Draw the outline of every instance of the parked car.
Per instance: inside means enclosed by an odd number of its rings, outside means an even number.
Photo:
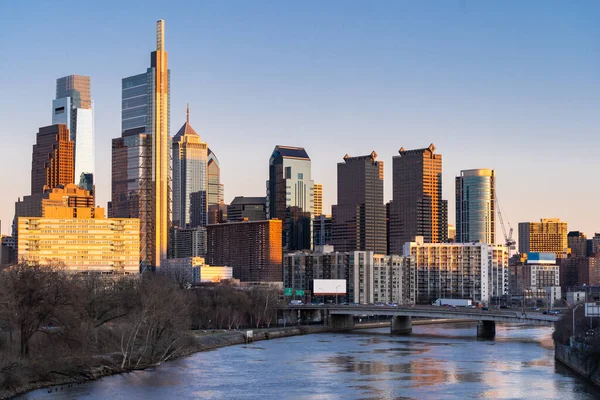
[[[482,307],[481,310],[484,311],[489,311],[489,308],[487,307]]]
[[[537,307],[533,307],[529,309],[532,311],[539,311],[539,308]]]

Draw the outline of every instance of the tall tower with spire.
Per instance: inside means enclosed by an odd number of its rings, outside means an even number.
[[[170,72],[168,68],[168,59],[164,44],[164,20],[158,20],[156,27],[156,50],[151,53],[151,65],[144,73],[122,79],[122,120],[121,137],[112,140],[112,192],[109,207],[109,216],[120,218],[140,218],[140,256],[141,268],[152,267],[160,267],[161,261],[167,258],[169,230],[171,223],[170,159],[171,143],[169,127],[170,105]]]
[[[152,169],[154,217],[153,232],[154,240],[152,254],[155,264],[158,268],[161,261],[167,259],[168,242],[170,223],[170,208],[169,156],[170,146],[169,117],[170,115],[169,104],[170,84],[167,53],[164,48],[164,20],[158,20],[157,25],[156,50],[151,55],[151,67],[148,72],[152,74],[154,99],[153,97],[151,104],[153,111],[152,141],[153,155]]]
[[[207,175],[208,147],[206,143],[202,142],[200,137],[189,123],[189,105],[186,110],[186,121],[174,137],[172,148],[173,172],[173,225],[180,227],[191,227],[206,226],[208,221]]]

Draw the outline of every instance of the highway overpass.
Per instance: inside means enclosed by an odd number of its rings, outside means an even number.
[[[473,308],[455,308],[428,306],[386,306],[364,305],[288,305],[286,310],[299,312],[303,319],[310,319],[314,320],[319,317],[333,329],[340,330],[350,330],[354,325],[354,317],[364,315],[391,316],[391,333],[400,334],[410,333],[412,329],[412,318],[471,320],[478,323],[477,330],[477,335],[481,337],[493,337],[495,333],[495,323],[515,323],[520,324],[553,326],[560,317],[547,315],[537,312],[523,312],[519,309],[505,310],[501,309],[485,310]]]

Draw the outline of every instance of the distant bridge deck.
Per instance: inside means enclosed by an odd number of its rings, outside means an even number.
[[[340,315],[351,315],[355,316],[364,315],[371,315],[401,317],[412,317],[434,319],[456,319],[477,321],[487,321],[497,323],[516,323],[520,324],[553,326],[560,318],[559,316],[546,315],[536,312],[526,312],[522,313],[521,310],[498,310],[494,309],[489,311],[475,308],[449,308],[441,306],[386,306],[364,305],[290,305],[285,308],[289,310],[314,311],[324,311],[331,316]]]

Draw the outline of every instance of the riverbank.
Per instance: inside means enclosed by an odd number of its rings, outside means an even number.
[[[33,390],[50,387],[49,391],[60,391],[62,386],[68,386],[77,385],[87,381],[96,380],[108,376],[130,372],[137,369],[121,369],[117,360],[112,356],[108,355],[99,360],[104,364],[90,367],[83,367],[75,376],[64,376],[56,375],[51,379],[27,384],[9,391],[0,391],[0,399],[7,399],[24,394]],[[236,345],[247,343],[245,330],[199,331],[192,331],[188,333],[189,344],[177,352],[169,361],[196,353]],[[301,335],[332,332],[331,328],[321,325],[302,325],[304,326],[281,327],[262,329],[246,329],[253,332],[252,341],[259,341]],[[469,320],[445,319],[441,320],[414,320],[412,325],[423,325],[445,323],[473,322]],[[370,324],[356,325],[356,329],[370,329],[383,328],[389,326],[389,322],[382,322]],[[148,366],[137,370],[152,367]]]
[[[585,354],[581,351],[566,345],[555,343],[555,359],[581,376],[585,378],[598,387],[600,387],[600,372],[597,361],[590,358],[586,358]]]
[[[53,375],[52,379],[30,383],[16,388],[0,391],[0,399],[9,399],[37,389],[48,387],[54,387],[55,392],[61,390],[60,386],[70,386],[112,375],[130,372],[136,370],[142,370],[153,366],[135,369],[123,369],[119,367],[119,363],[113,355],[107,355],[96,360],[101,365],[89,366],[84,366],[75,374],[66,375],[66,373]],[[246,343],[245,331],[191,331],[188,335],[188,344],[177,352],[169,361],[199,352],[212,350],[218,348]],[[331,331],[326,326],[315,325],[313,326],[301,326],[260,329],[247,329],[253,331],[252,341],[266,340],[284,337],[318,333]]]

